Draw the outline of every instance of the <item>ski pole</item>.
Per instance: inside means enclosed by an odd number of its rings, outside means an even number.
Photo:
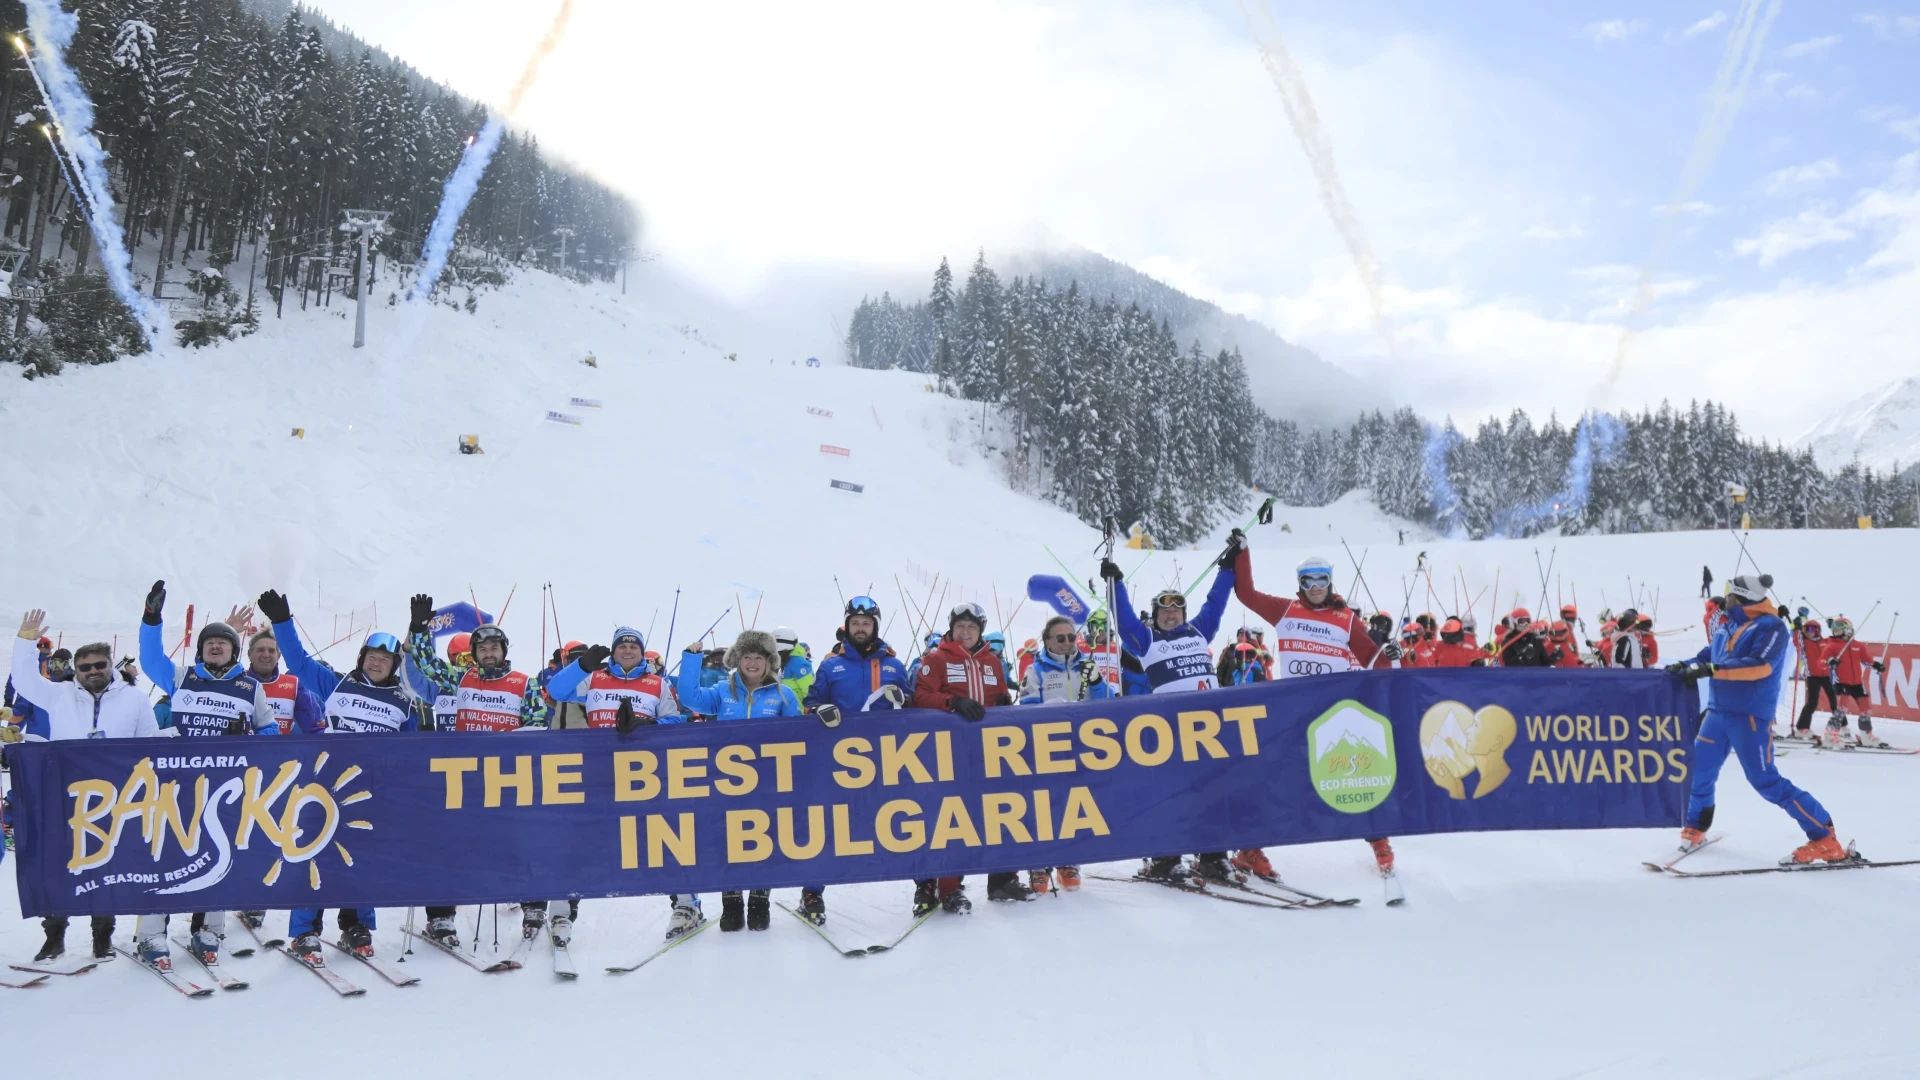
[[[558,618],[556,593],[550,581],[547,588],[547,596],[549,605],[552,609],[553,615],[556,639],[562,642],[566,640],[562,632]]]
[[[1539,609],[1544,611],[1547,597],[1548,578],[1553,574],[1554,564],[1557,557],[1557,543],[1550,551],[1550,555],[1541,579],[1542,587],[1541,598],[1539,604]]]
[[[670,624],[666,642],[669,649],[673,648],[674,632],[674,626],[677,619],[677,608],[680,597],[680,587],[676,586],[675,598],[670,616]],[[664,661],[665,650],[661,650],[662,659],[662,672],[665,667]]]
[[[1356,571],[1354,579],[1350,584],[1349,593],[1358,585],[1360,575],[1363,570],[1365,559],[1369,553],[1370,549],[1363,549],[1362,555],[1356,564]],[[1351,559],[1351,554],[1349,549],[1349,554]]]
[[[511,602],[517,590],[517,583],[510,588],[509,597],[503,605],[501,612],[496,622],[500,623],[504,623],[504,617],[510,607]]]
[[[1366,582],[1358,566],[1356,566],[1356,580],[1367,593],[1370,604],[1375,611],[1380,610],[1379,606],[1371,593],[1370,587]],[[1351,561],[1353,558],[1350,547],[1342,536],[1340,541]]]
[[[839,596],[844,607],[846,602],[843,591],[841,587],[836,574],[833,578],[836,588],[836,592]]]
[[[747,627],[744,612],[744,605],[740,598],[739,590],[736,590],[736,603],[735,607],[738,608],[738,617],[740,624],[742,633],[746,633]]]

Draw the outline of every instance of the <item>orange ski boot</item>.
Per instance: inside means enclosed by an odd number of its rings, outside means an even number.
[[[1062,866],[1056,868],[1054,874],[1054,881],[1058,888],[1067,891],[1077,891],[1081,885],[1081,875],[1077,866]]]
[[[1231,859],[1231,864],[1236,868],[1268,882],[1278,882],[1280,879],[1262,850],[1257,848],[1239,850]]]
[[[1375,855],[1378,868],[1382,874],[1391,874],[1394,869],[1394,853],[1388,838],[1383,838],[1368,841]]]
[[[1850,852],[1839,842],[1835,833],[1829,832],[1826,836],[1809,842],[1794,850],[1787,860],[1783,860],[1783,865],[1804,864],[1844,861],[1850,857]]]
[[[1044,869],[1037,869],[1029,872],[1029,887],[1035,894],[1044,894],[1051,893],[1053,889],[1049,871]]]

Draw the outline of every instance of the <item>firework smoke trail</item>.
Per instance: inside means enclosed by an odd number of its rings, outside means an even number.
[[[1370,300],[1375,328],[1392,353],[1398,350],[1386,318],[1382,267],[1372,250],[1337,173],[1332,145],[1320,123],[1314,103],[1302,75],[1268,16],[1262,0],[1236,0],[1270,75],[1280,93],[1289,123],[1312,167],[1322,203],[1343,239]],[[1258,19],[1252,5],[1259,4]]]
[[[1707,111],[1701,122],[1675,192],[1662,212],[1651,256],[1640,274],[1627,315],[1629,321],[1645,311],[1653,299],[1653,279],[1663,264],[1677,226],[1679,207],[1693,198],[1706,177],[1739,112],[1770,28],[1784,0],[1744,0],[1737,16],[1710,93]],[[1613,390],[1624,370],[1627,354],[1637,331],[1631,324],[1624,326],[1609,373],[1595,396],[1603,399]]]
[[[1452,486],[1449,471],[1450,450],[1463,439],[1450,421],[1443,427],[1428,427],[1423,456],[1425,470],[1431,490],[1431,504],[1437,522],[1452,536],[1460,534],[1460,524],[1456,517],[1460,511],[1460,500]]]
[[[422,267],[408,299],[415,301],[426,299],[441,273],[450,255],[459,222],[504,135],[505,118],[489,117],[488,122],[463,153],[460,163],[445,184],[442,201],[427,235],[421,259]],[[573,10],[574,0],[563,0],[552,23],[509,93],[505,117],[510,118],[516,113],[524,96],[537,79],[541,65],[563,39]]]
[[[124,233],[114,214],[103,149],[93,131],[94,108],[80,80],[63,55],[78,29],[78,17],[61,9],[57,0],[25,0],[29,31],[38,51],[45,76],[37,77],[55,121],[54,129],[79,174],[84,198],[80,200],[100,249],[100,260],[110,286],[139,324],[149,347],[157,351],[165,348],[165,315],[135,285]]]

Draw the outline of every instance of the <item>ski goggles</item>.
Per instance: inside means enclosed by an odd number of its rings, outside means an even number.
[[[504,649],[507,643],[507,637],[502,629],[492,624],[485,624],[472,631],[469,641],[469,651],[477,650],[479,645],[486,642],[496,642]]]
[[[1331,575],[1318,573],[1301,574],[1298,579],[1301,588],[1330,587],[1332,583]]]
[[[1187,605],[1185,595],[1177,591],[1168,590],[1155,595],[1152,602],[1154,610],[1159,610],[1163,608],[1174,608],[1185,609]]]
[[[364,643],[362,648],[383,651],[398,656],[400,652],[400,640],[393,634],[382,632],[377,632],[368,636]]]
[[[965,602],[953,608],[950,612],[950,623],[962,619],[971,619],[984,627],[986,620],[986,614],[984,609],[980,604],[972,602]]]
[[[851,615],[858,614],[879,617],[880,607],[877,602],[868,596],[860,595],[848,600],[845,607],[845,615]]]

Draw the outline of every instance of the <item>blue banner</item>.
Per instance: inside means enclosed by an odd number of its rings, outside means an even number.
[[[1035,575],[1029,578],[1028,599],[1048,603],[1057,614],[1071,618],[1077,626],[1084,624],[1093,611],[1068,582],[1056,575]]]
[[[456,633],[469,633],[481,625],[494,622],[494,616],[467,602],[458,602],[436,609],[428,626],[437,642]]]
[[[18,876],[23,915],[91,915],[229,909],[476,903],[895,880],[1253,846],[1466,830],[1677,827],[1684,807],[1698,704],[1693,688],[1659,671],[1459,670],[1359,672],[1166,696],[990,710],[982,724],[927,710],[856,714],[832,731],[810,717],[607,730],[152,740],[86,740],[12,746]]]

